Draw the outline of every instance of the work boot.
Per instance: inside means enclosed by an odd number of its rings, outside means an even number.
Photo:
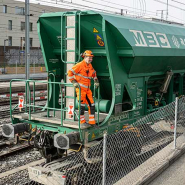
[[[80,124],[82,124],[86,123],[85,116],[84,115],[80,115]]]
[[[89,115],[89,124],[94,125],[96,123],[95,120],[95,116],[90,114]]]

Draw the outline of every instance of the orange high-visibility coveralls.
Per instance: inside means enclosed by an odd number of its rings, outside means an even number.
[[[86,64],[85,60],[82,61],[72,67],[73,68],[68,71],[68,76],[70,81],[76,80],[79,85],[81,88],[81,102],[80,119],[80,123],[84,123],[86,122],[84,114],[85,110],[85,104],[89,105],[88,106],[89,112],[89,124],[95,124],[95,106],[94,102],[90,88],[91,84],[91,78],[94,78],[92,79],[97,80],[96,72],[92,66],[91,64]],[[79,101],[79,88],[76,88],[76,92],[78,101]]]

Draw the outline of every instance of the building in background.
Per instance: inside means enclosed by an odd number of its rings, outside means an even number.
[[[1,0],[0,3],[0,46],[4,46],[4,40],[8,39],[6,45],[11,46],[22,46],[24,45],[25,33],[25,4],[26,3],[17,1],[9,0]],[[37,29],[37,22],[38,18],[42,13],[49,12],[53,12],[66,11],[66,9],[57,8],[53,7],[45,6],[38,4],[30,4],[30,47],[38,47],[40,46],[38,38]]]
[[[24,66],[25,62],[24,52],[25,48],[25,3],[17,1],[9,0],[1,0],[0,3],[0,74],[9,72],[5,68],[12,66]],[[66,11],[70,10],[59,8],[46,6],[38,4],[30,4],[30,64],[35,65],[43,63],[42,53],[41,53],[39,40],[37,32],[37,21],[40,15],[44,13]]]

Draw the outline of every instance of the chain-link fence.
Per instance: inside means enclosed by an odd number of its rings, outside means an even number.
[[[127,185],[138,184],[142,181],[141,177],[144,177],[149,174],[158,167],[179,147],[185,142],[181,137],[184,136],[185,128],[185,98],[183,97],[174,102],[140,119],[132,125],[125,125],[121,131],[111,135],[104,134],[103,140],[96,143],[90,147],[85,147],[82,152],[75,154],[71,151],[70,155],[52,163],[46,164],[42,167],[40,166],[29,168],[29,173],[32,180],[27,184],[34,185],[39,183],[42,184],[60,185],[58,184],[75,185],[97,185],[101,184],[105,185],[114,184],[123,184]]]
[[[0,74],[25,74],[25,51],[20,47],[6,47],[5,52],[4,51],[0,52],[3,54],[1,55],[0,56]],[[43,72],[45,71],[44,64],[43,56],[40,48],[31,48],[30,51],[30,73],[38,73]],[[3,49],[1,48],[0,48],[1,50]]]

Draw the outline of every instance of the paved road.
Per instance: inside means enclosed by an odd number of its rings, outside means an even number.
[[[159,176],[152,182],[148,185],[185,185],[185,154],[182,156],[174,163]]]

